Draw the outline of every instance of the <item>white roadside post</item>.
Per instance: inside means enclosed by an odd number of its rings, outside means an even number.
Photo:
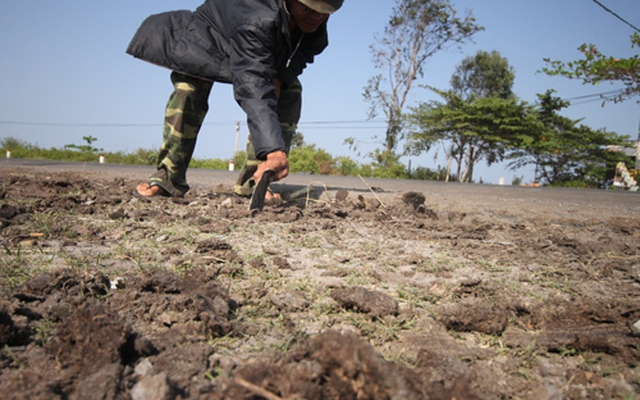
[[[238,149],[238,144],[240,129],[240,120],[238,120],[236,124],[235,146],[234,151],[234,159],[237,155]],[[230,160],[229,165],[229,171],[234,171],[234,161],[235,160]]]

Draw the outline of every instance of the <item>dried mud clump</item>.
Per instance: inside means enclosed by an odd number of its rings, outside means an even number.
[[[398,302],[390,296],[384,293],[373,291],[360,287],[349,287],[351,288],[337,289],[332,291],[331,296],[343,307],[354,311],[368,314],[374,317],[382,317],[388,315],[398,315]]]
[[[370,344],[353,334],[343,334],[333,331],[327,331],[310,339],[289,354],[276,360],[259,361],[238,370],[224,392],[218,398],[277,398],[294,398],[317,399],[439,399],[461,398],[470,399],[478,398],[463,385],[449,391],[437,385],[428,385],[421,375],[402,366],[384,360]]]

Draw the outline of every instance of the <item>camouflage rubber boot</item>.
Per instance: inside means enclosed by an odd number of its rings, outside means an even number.
[[[161,187],[173,196],[183,196],[189,189],[186,178],[186,172],[194,151],[198,134],[205,116],[208,110],[208,99],[213,83],[174,72],[172,72],[171,79],[175,89],[167,102],[164,125],[163,142],[158,158],[158,172],[148,181]],[[164,176],[161,171],[165,171]]]
[[[302,98],[302,87],[300,81],[296,79],[294,83],[287,87],[282,88],[279,99],[277,109],[281,127],[281,132],[285,143],[287,156],[290,150],[292,141],[297,129],[297,125],[300,118]],[[234,187],[234,192],[241,196],[251,196],[253,185],[254,187],[253,175],[261,161],[257,159],[251,140],[251,134],[249,134],[246,151],[247,151],[247,159],[240,171],[238,179]]]

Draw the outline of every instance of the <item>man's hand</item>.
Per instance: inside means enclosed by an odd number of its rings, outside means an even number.
[[[263,172],[267,169],[274,169],[276,172],[271,179],[271,183],[285,178],[289,172],[289,165],[287,155],[282,151],[275,151],[267,155],[267,160],[258,165],[256,172],[254,174],[254,178],[255,182],[258,182]]]

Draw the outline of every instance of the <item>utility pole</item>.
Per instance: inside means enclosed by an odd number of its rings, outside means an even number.
[[[235,143],[234,156],[234,160],[237,155],[238,151],[238,146],[240,127],[240,120],[238,120],[236,126],[236,134]],[[640,141],[640,138],[639,139]]]

